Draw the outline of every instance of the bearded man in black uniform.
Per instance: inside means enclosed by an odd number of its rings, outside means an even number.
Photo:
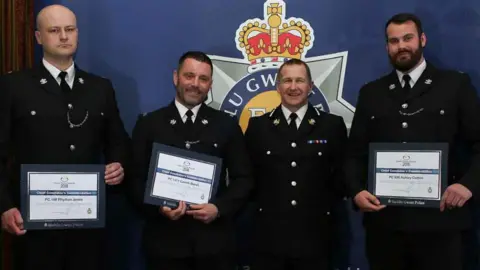
[[[21,270],[33,270],[44,269],[59,270],[102,269],[103,243],[104,229],[73,230],[24,231],[23,218],[19,211],[20,189],[20,164],[107,164],[105,170],[105,182],[110,188],[121,183],[124,177],[124,166],[127,160],[129,139],[119,115],[114,90],[110,81],[86,72],[77,67],[74,63],[73,57],[77,49],[78,33],[75,14],[64,6],[53,5],[42,9],[38,15],[36,37],[38,42],[43,48],[43,61],[33,69],[10,73],[0,78],[0,210],[3,230],[16,236],[14,240],[15,268]],[[13,164],[6,169],[7,160],[11,160]]]
[[[365,212],[364,223],[366,230],[366,246],[367,256],[372,270],[399,270],[442,269],[449,270],[462,269],[462,250],[461,231],[471,227],[471,217],[467,206],[473,194],[480,193],[480,102],[467,74],[455,71],[438,69],[424,59],[423,52],[427,39],[419,19],[414,14],[399,14],[392,17],[385,26],[386,46],[394,70],[389,74],[365,85],[360,91],[350,133],[346,169],[350,193],[357,207]],[[441,197],[439,208],[423,208],[404,206],[381,205],[377,197],[367,191],[369,144],[373,142],[394,143],[448,143],[447,187]],[[465,148],[472,155],[470,164],[462,162]]]

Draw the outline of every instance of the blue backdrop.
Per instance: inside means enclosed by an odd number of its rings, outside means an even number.
[[[243,54],[236,48],[235,34],[240,24],[251,18],[264,18],[263,1],[255,0],[230,1],[222,0],[197,1],[193,0],[160,1],[144,0],[129,1],[125,0],[107,0],[58,1],[36,0],[36,11],[48,4],[59,3],[70,7],[77,15],[80,37],[80,45],[76,60],[81,68],[111,79],[116,89],[121,113],[129,133],[139,113],[153,110],[170,102],[174,95],[172,72],[180,55],[187,50],[202,50],[209,54],[231,58],[244,59]],[[332,0],[315,1],[299,0],[286,0],[287,8],[286,17],[299,17],[308,22],[315,33],[315,42],[305,57],[314,57],[348,51],[348,56],[342,67],[344,72],[342,98],[354,106],[358,90],[363,84],[390,71],[385,49],[384,34],[384,24],[389,17],[398,12],[415,12],[422,19],[427,38],[426,58],[438,66],[461,70],[470,74],[476,87],[480,90],[480,51],[478,47],[480,40],[480,2],[476,0],[410,0],[398,1],[392,0],[372,1]],[[111,269],[142,269],[142,261],[138,238],[141,221],[122,197],[110,200],[109,225],[115,228],[110,231]],[[363,252],[363,236],[358,213],[353,213],[348,204],[340,205],[337,213],[343,221],[338,234],[343,237],[337,255],[338,269],[368,269]],[[238,226],[249,226],[246,222]]]

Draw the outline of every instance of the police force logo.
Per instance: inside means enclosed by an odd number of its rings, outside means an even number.
[[[281,0],[269,0],[264,3],[264,20],[256,18],[248,20],[241,24],[237,31],[235,40],[237,49],[241,51],[244,57],[243,59],[232,58],[214,55],[210,55],[214,66],[214,80],[212,89],[209,93],[206,104],[238,118],[243,131],[247,128],[249,118],[259,116],[269,112],[280,104],[280,97],[276,90],[276,74],[282,63],[293,58],[300,59],[306,62],[311,69],[314,86],[309,96],[309,100],[316,108],[342,116],[349,128],[353,117],[354,106],[342,98],[343,85],[348,52],[341,52],[327,55],[305,58],[306,53],[313,47],[315,39],[314,32],[309,23],[302,19],[293,17],[286,19],[286,3]]]

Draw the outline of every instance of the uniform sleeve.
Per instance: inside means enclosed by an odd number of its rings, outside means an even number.
[[[151,153],[152,145],[152,141],[149,136],[149,122],[147,118],[140,116],[135,124],[132,135],[132,169],[129,174],[131,182],[127,183],[129,196],[137,209],[148,218],[156,218],[161,216],[159,213],[159,207],[152,205],[144,204],[144,196],[148,174]]]
[[[214,199],[212,203],[216,205],[221,216],[226,216],[233,217],[246,205],[253,187],[253,181],[252,168],[246,146],[244,135],[239,125],[232,119],[228,119],[229,130],[231,130],[227,144],[226,154],[224,160],[228,173],[229,184],[225,192],[219,197]]]
[[[333,139],[329,140],[335,144],[333,146],[334,150],[332,160],[332,178],[333,182],[332,185],[335,195],[334,193],[336,199],[341,198],[348,195],[346,190],[347,188],[344,171],[345,159],[345,151],[347,144],[347,130],[346,125],[342,117],[338,116],[339,117],[335,117],[335,122],[333,131]]]
[[[108,90],[107,105],[108,113],[107,124],[106,145],[105,154],[107,163],[117,162],[121,163],[124,168],[128,167],[129,161],[128,159],[129,155],[130,138],[124,127],[124,125],[119,112],[115,95],[115,91],[110,81],[108,81]]]
[[[460,102],[459,107],[460,131],[463,138],[465,140],[472,146],[472,156],[471,165],[464,176],[458,182],[465,186],[477,197],[480,192],[480,101],[468,75],[463,74],[462,83],[458,93]]]
[[[366,108],[365,91],[366,87],[364,86],[360,91],[351,127],[346,151],[345,166],[345,176],[348,195],[352,198],[361,191],[366,189],[368,158],[368,147],[369,139],[367,130],[369,118]]]
[[[10,209],[15,207],[11,195],[13,192],[10,188],[9,181],[7,174],[8,149],[9,145],[11,128],[11,104],[12,102],[10,94],[10,87],[7,81],[7,77],[10,75],[0,76],[0,215],[6,211]]]

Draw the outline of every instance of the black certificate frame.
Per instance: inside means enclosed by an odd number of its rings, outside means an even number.
[[[153,190],[157,168],[158,161],[160,154],[164,154],[178,157],[203,163],[208,163],[214,166],[214,171],[213,182],[211,186],[209,202],[211,202],[215,197],[218,187],[222,170],[222,165],[223,161],[221,158],[189,150],[154,142],[152,146],[148,175],[145,187],[144,198],[144,203],[152,205],[169,207],[173,209],[177,208],[179,204],[179,200],[154,195]],[[185,202],[187,206],[195,203],[192,202]]]
[[[76,229],[82,229],[105,228],[106,207],[105,176],[105,165],[101,164],[21,164],[21,186],[20,190],[21,202],[21,211],[24,222],[24,230],[53,230]],[[97,217],[90,219],[71,219],[39,220],[32,220],[30,216],[30,174],[58,174],[62,175],[69,174],[97,174]],[[62,185],[69,184],[67,178],[67,182],[59,183],[61,189]]]
[[[369,148],[368,177],[368,191],[375,196],[376,196],[382,205],[427,208],[440,208],[441,197],[447,188],[448,178],[448,160],[449,150],[448,143],[370,143]],[[381,152],[397,152],[402,153],[407,152],[434,152],[440,154],[439,165],[439,170],[440,178],[438,191],[439,191],[438,199],[432,199],[415,197],[399,196],[383,196],[376,195],[376,190],[377,154]],[[406,165],[410,163],[409,161],[405,161]]]

